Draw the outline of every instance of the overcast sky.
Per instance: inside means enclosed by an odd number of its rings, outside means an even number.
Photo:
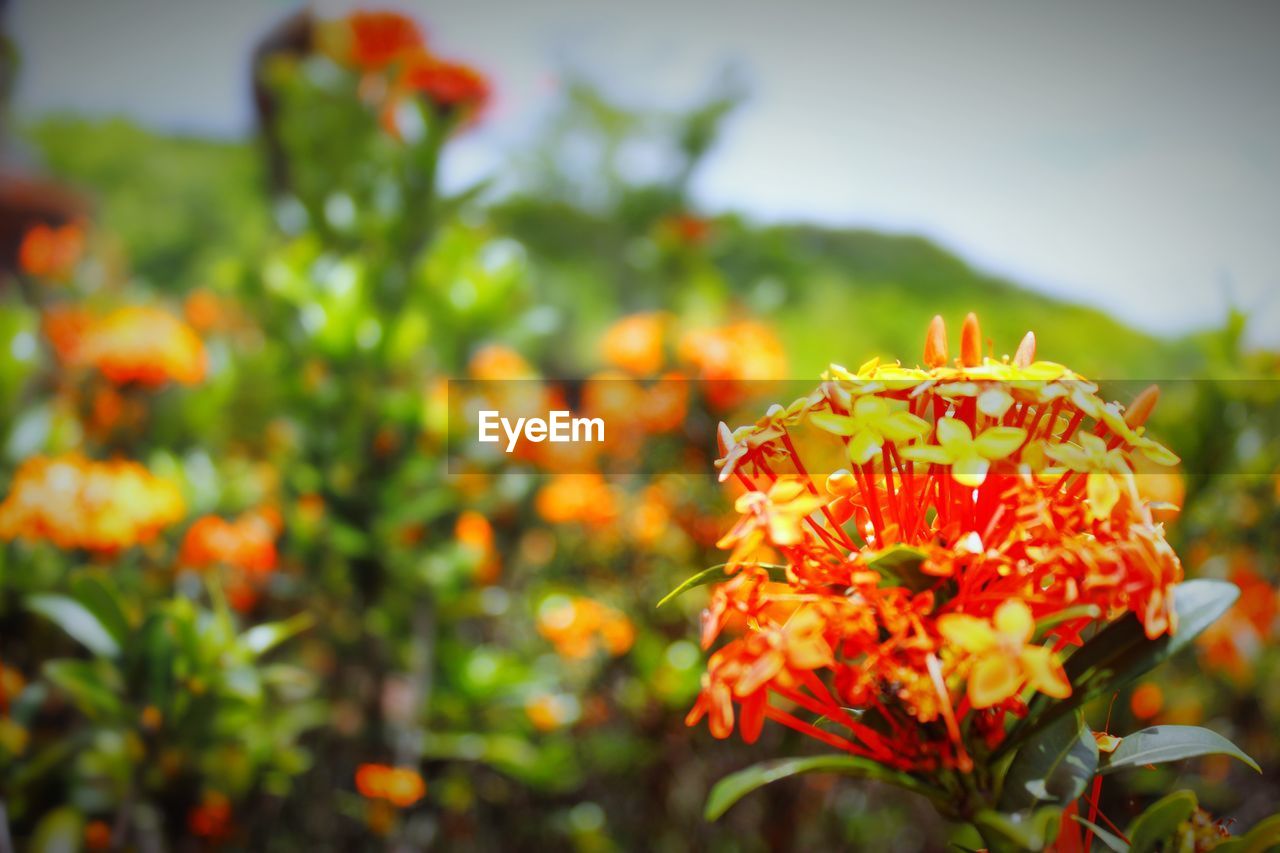
[[[526,138],[555,97],[556,78],[564,68],[582,69],[620,93],[653,104],[691,103],[728,62],[745,70],[752,96],[696,183],[699,200],[708,210],[741,209],[760,219],[798,219],[924,233],[978,264],[1038,288],[1098,305],[1151,330],[1175,332],[1219,322],[1231,302],[1251,313],[1253,339],[1280,345],[1280,8],[1268,2],[1136,2],[1001,0],[864,4],[831,0],[778,2],[687,0],[472,0],[468,2],[400,3],[426,23],[433,47],[489,69],[500,97],[485,127],[463,139],[451,165],[455,175],[489,170]],[[255,35],[298,3],[279,0],[15,0],[8,17],[25,58],[17,103],[27,113],[57,109],[126,114],[157,127],[223,135],[242,134],[250,124],[245,55]]]

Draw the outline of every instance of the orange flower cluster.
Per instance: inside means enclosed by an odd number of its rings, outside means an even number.
[[[161,309],[145,306],[132,306],[115,310],[103,316],[93,316],[77,308],[63,307],[46,312],[44,323],[46,334],[60,359],[68,366],[94,368],[115,384],[135,383],[142,386],[157,387],[172,381],[187,384],[197,383],[205,377],[207,358],[205,348],[196,333],[181,320]]]
[[[627,653],[635,640],[635,628],[626,616],[613,608],[587,597],[556,596],[550,597],[540,606],[537,621],[537,629],[555,648],[558,654],[567,659],[579,660],[588,657],[600,648],[615,657]]]
[[[691,330],[679,341],[678,352],[680,360],[693,368],[697,377],[707,382],[706,392],[710,403],[722,410],[738,404],[743,398],[742,382],[748,380],[775,380],[786,378],[787,362],[783,345],[769,327],[755,320],[739,320],[723,326]]]
[[[425,782],[419,773],[409,768],[401,768],[366,762],[358,767],[355,776],[356,788],[361,795],[370,800],[383,800],[398,808],[408,808],[423,798],[426,792]]]
[[[277,560],[275,541],[278,531],[272,519],[263,513],[247,513],[232,521],[210,514],[195,521],[187,531],[180,552],[181,563],[194,568],[206,568],[219,565],[235,568],[251,574],[267,573],[275,568]]]
[[[601,475],[593,473],[557,475],[540,489],[535,499],[535,508],[542,518],[551,524],[580,523],[590,526],[606,526],[612,524],[617,516],[617,502],[615,492]]]
[[[9,495],[0,506],[0,539],[46,540],[62,548],[79,548],[108,554],[152,539],[160,529],[180,520],[185,509],[181,495],[174,483],[154,476],[137,463],[126,461],[96,462],[74,453],[55,457],[36,456],[23,463],[14,476]]]
[[[77,223],[70,223],[62,226],[35,225],[25,233],[19,247],[18,260],[19,268],[25,273],[35,277],[51,279],[62,279],[71,274],[84,249],[84,229]]]
[[[736,478],[746,490],[735,506],[741,518],[719,544],[730,551],[731,578],[715,588],[703,619],[702,644],[709,649],[723,634],[741,631],[712,654],[689,725],[707,717],[713,735],[726,738],[737,724],[748,742],[757,738],[766,717],[841,749],[903,769],[972,768],[971,751],[1000,743],[1009,717],[1022,714],[1033,691],[1060,698],[1072,692],[1057,657],[1088,625],[1132,611],[1152,638],[1176,629],[1170,592],[1183,570],[1135,483],[1133,460],[1140,456],[1170,466],[1177,457],[1143,433],[1157,395],[1145,391],[1127,410],[1098,398],[1096,386],[1061,365],[1037,360],[1030,333],[1011,360],[984,358],[977,320],[970,314],[964,326],[960,359],[950,361],[942,318],[935,318],[927,339],[923,369],[872,361],[853,372],[833,365],[816,391],[735,432],[721,425],[720,479]]]

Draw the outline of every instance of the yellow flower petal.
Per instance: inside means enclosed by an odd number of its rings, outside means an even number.
[[[1000,605],[995,612],[993,619],[996,630],[1006,638],[1020,646],[1026,643],[1031,636],[1034,628],[1034,619],[1030,608],[1021,599],[1009,599]]]
[[[955,480],[963,486],[977,488],[983,484],[990,466],[990,462],[986,458],[973,454],[961,456],[953,460],[952,467],[952,473]]]
[[[993,654],[984,657],[978,661],[969,677],[968,688],[968,696],[973,707],[979,709],[988,708],[1014,695],[1019,689],[1021,682],[1021,672],[1015,661],[1003,655]]]
[[[970,429],[964,422],[949,417],[938,420],[936,428],[939,444],[954,454],[966,453],[973,442],[973,437]]]
[[[970,653],[982,653],[996,646],[996,635],[987,621],[967,614],[945,614],[938,618],[938,628],[943,637],[949,642]]]
[[[1105,472],[1093,472],[1088,475],[1087,484],[1088,503],[1090,515],[1096,519],[1108,518],[1120,498],[1120,488],[1113,475]]]
[[[1029,684],[1037,690],[1055,698],[1065,698],[1071,695],[1072,689],[1060,664],[1058,664],[1051,650],[1046,647],[1028,646],[1022,650],[1020,657]]]
[[[974,447],[978,454],[990,460],[1004,459],[1016,451],[1026,439],[1026,430],[1016,427],[998,426],[987,429],[974,440]]]

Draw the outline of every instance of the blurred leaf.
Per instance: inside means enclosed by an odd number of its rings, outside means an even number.
[[[1093,822],[1089,820],[1073,814],[1072,819],[1092,831],[1096,839],[1106,848],[1117,853],[1127,853],[1129,846],[1124,840]]]
[[[76,600],[92,613],[101,625],[119,645],[125,644],[131,630],[129,622],[121,607],[116,592],[108,587],[104,581],[94,576],[82,575],[73,581],[72,590]]]
[[[42,668],[46,678],[68,696],[77,709],[90,718],[119,718],[123,712],[123,706],[115,691],[120,685],[107,683],[99,666],[95,662],[63,659],[46,662]]]
[[[70,853],[81,849],[84,819],[75,808],[67,806],[52,810],[42,817],[36,827],[30,842],[31,853]]]
[[[728,564],[718,564],[702,571],[688,578],[659,601],[655,607],[661,607],[691,589],[715,583],[727,579],[725,569]],[[786,582],[786,567],[781,565],[757,563],[752,566],[763,568],[768,572],[770,578],[777,582]]]
[[[1197,579],[1178,584],[1173,591],[1178,628],[1175,634],[1165,634],[1153,640],[1148,639],[1141,624],[1134,614],[1127,613],[1088,640],[1067,659],[1063,667],[1073,688],[1072,695],[1066,699],[1051,700],[1041,694],[1032,701],[1028,715],[996,753],[1000,754],[1019,745],[1028,737],[1093,698],[1113,692],[1183,649],[1230,607],[1239,595],[1239,589],[1229,582],[1205,579]]]
[[[1190,818],[1199,805],[1194,793],[1187,789],[1170,794],[1151,805],[1131,823],[1127,833],[1132,853],[1148,853],[1159,849],[1160,844],[1171,836],[1177,829],[1178,825]]]
[[[1062,808],[1054,806],[1046,806],[1030,814],[1006,814],[992,810],[984,810],[977,813],[973,820],[992,853],[1003,853],[1007,851],[1037,851],[1045,849],[1056,837],[1059,830]]]
[[[1214,849],[1215,853],[1266,853],[1280,847],[1280,814],[1276,814],[1261,821],[1247,833],[1242,836],[1225,841]]]
[[[27,607],[52,621],[95,654],[105,657],[113,657],[119,653],[120,645],[94,614],[78,601],[61,595],[49,594],[38,594],[27,598]]]
[[[1203,755],[1220,754],[1235,757],[1260,773],[1258,764],[1228,739],[1206,728],[1180,725],[1162,725],[1144,729],[1124,737],[1114,752],[1102,760],[1100,772],[1105,775],[1118,770],[1180,760]]]
[[[314,623],[314,617],[309,613],[303,612],[281,621],[258,625],[243,633],[239,640],[253,655],[261,655],[283,642],[310,628]]]
[[[809,773],[832,773],[885,782],[922,795],[937,803],[946,801],[947,795],[913,776],[890,768],[870,759],[849,755],[833,754],[827,755],[777,760],[754,765],[725,777],[716,783],[709,794],[704,812],[707,820],[716,820],[745,795],[767,784],[797,775]]]
[[[1033,808],[1044,801],[1064,806],[1080,796],[1097,771],[1098,763],[1098,745],[1078,712],[1065,717],[1043,729],[1017,752],[1006,774],[1000,805],[1001,810],[1012,812]]]

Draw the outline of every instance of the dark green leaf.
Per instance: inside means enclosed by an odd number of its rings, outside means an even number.
[[[1124,737],[1115,751],[1103,759],[1099,772],[1106,774],[1123,769],[1181,760],[1202,755],[1221,754],[1235,757],[1257,771],[1262,772],[1256,762],[1225,737],[1205,728],[1181,725],[1162,725],[1144,729]]]
[[[706,569],[688,578],[660,600],[656,606],[661,607],[691,589],[706,585],[717,583],[727,579],[725,571],[726,564],[719,564]],[[777,582],[785,582],[787,578],[785,566],[773,564],[751,564],[756,567],[763,568],[767,571],[771,579]]]
[[[716,820],[745,795],[769,783],[800,774],[818,772],[833,773],[886,782],[923,795],[938,803],[946,799],[945,794],[908,774],[893,770],[873,760],[850,755],[832,754],[828,755],[778,760],[757,764],[723,778],[711,789],[705,808],[705,817],[709,820]]]
[[[106,657],[114,657],[119,651],[120,646],[95,615],[79,602],[66,596],[50,594],[37,594],[27,598],[27,608],[44,616],[59,626],[64,631],[95,654]]]
[[[1160,844],[1174,834],[1179,824],[1189,819],[1199,805],[1194,793],[1188,790],[1182,790],[1170,794],[1151,805],[1131,823],[1127,834],[1130,842],[1132,853],[1146,853],[1157,850]]]
[[[1079,797],[1095,774],[1098,766],[1098,751],[1096,742],[1080,714],[1066,716],[1043,729],[1017,752],[1005,777],[1000,807],[1004,812],[1014,812],[1032,808],[1044,802],[1064,806]]]

